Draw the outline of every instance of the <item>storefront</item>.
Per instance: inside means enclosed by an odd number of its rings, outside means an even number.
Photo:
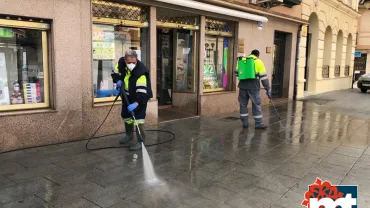
[[[290,97],[294,78],[293,70],[295,62],[295,43],[299,24],[288,21],[271,18],[268,23],[266,17],[197,2],[191,4],[181,1],[153,0],[144,0],[139,2],[123,1],[82,0],[79,2],[44,0],[42,7],[32,10],[18,10],[17,3],[11,3],[7,9],[0,8],[0,14],[11,13],[0,18],[0,68],[5,70],[0,70],[0,122],[7,131],[0,131],[1,152],[26,147],[77,140],[88,137],[100,125],[113,102],[117,93],[110,74],[115,68],[119,58],[129,49],[135,50],[139,55],[139,59],[149,68],[154,97],[148,103],[147,123],[152,124],[165,120],[187,117],[209,115],[237,111],[239,107],[237,99],[237,82],[234,72],[237,56],[248,55],[251,50],[260,49],[262,58],[270,75],[275,61],[272,54],[276,31],[284,32],[286,39],[285,65],[279,67],[284,71],[284,88],[286,97]],[[121,106],[118,102],[98,135],[104,135],[123,131],[123,124],[120,115]],[[60,10],[65,12],[58,14],[51,12]],[[263,22],[263,30],[259,29]]]

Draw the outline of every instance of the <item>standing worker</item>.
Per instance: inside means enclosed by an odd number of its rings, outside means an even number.
[[[133,132],[134,128],[134,121],[130,114],[132,111],[135,113],[136,121],[139,127],[141,134],[143,143],[145,139],[145,130],[144,125],[146,114],[147,107],[147,103],[149,99],[153,97],[149,75],[149,71],[145,65],[140,61],[139,62],[137,54],[134,50],[130,50],[125,53],[125,57],[120,58],[115,70],[112,74],[113,82],[117,84],[117,89],[119,90],[124,88],[124,92],[120,93],[126,93],[128,98],[130,105],[127,106],[126,102],[122,100],[122,108],[121,115],[125,123],[126,136],[119,141],[120,144],[125,145],[132,151],[140,150],[142,148],[142,144],[139,140],[138,130],[136,130],[137,134],[138,141],[134,144],[132,142],[134,136]]]
[[[259,58],[260,54],[258,50],[253,50],[248,57],[242,57],[238,58],[237,70],[237,74],[239,81],[239,98],[238,98],[240,105],[240,117],[244,128],[248,128],[248,106],[249,98],[252,102],[252,110],[255,122],[255,129],[265,129],[268,127],[263,124],[262,118],[260,90],[260,81],[261,81],[266,91],[266,95],[270,98],[271,94],[269,82],[264,64]]]

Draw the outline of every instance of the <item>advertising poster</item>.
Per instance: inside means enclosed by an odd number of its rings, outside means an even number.
[[[5,53],[1,52],[0,53],[0,105],[9,105],[10,103],[9,94],[9,90],[7,84],[7,75],[6,64]]]
[[[186,90],[187,88],[187,74],[188,68],[187,70],[188,64],[188,55],[183,53],[186,52],[186,47],[187,49],[186,43],[184,39],[178,39],[177,42],[178,43],[177,48],[176,67],[176,89],[179,90]]]
[[[225,37],[224,39],[224,43],[223,58],[222,76],[222,87],[225,88],[227,87],[227,77],[228,61],[228,38]]]
[[[204,74],[203,89],[213,89],[218,88],[217,76],[216,69],[215,51],[216,49],[217,39],[212,37],[206,37],[205,50],[204,70]]]
[[[93,33],[92,31],[93,37],[92,36],[93,46],[93,59],[96,60],[114,60],[115,58],[115,45],[114,38],[115,40],[114,28],[113,26],[101,25],[94,24],[93,27]]]

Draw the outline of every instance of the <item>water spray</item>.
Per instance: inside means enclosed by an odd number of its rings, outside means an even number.
[[[279,122],[281,119],[280,114],[278,112],[276,107],[275,106],[271,96],[268,96],[269,100],[270,98],[270,103],[271,103],[274,109],[276,114],[278,116]]]

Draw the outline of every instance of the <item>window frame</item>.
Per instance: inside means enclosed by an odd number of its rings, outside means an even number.
[[[0,27],[16,28],[21,29],[33,30],[37,30],[41,31],[42,37],[42,57],[43,63],[44,97],[44,103],[23,104],[11,105],[13,104],[5,105],[0,105],[0,112],[12,111],[23,110],[33,110],[46,108],[50,108],[50,91],[49,68],[49,47],[48,32],[50,29],[50,24],[46,23],[36,22],[31,22],[16,20],[0,19]],[[24,93],[23,94],[24,97]]]
[[[91,25],[96,24],[106,25],[115,26],[121,26],[125,27],[138,28],[140,29],[145,28],[149,30],[149,23],[148,20],[144,21],[128,20],[124,20],[111,18],[101,17],[97,17],[93,16],[92,19]],[[115,101],[116,96],[109,97],[103,98],[96,98],[92,92],[92,97],[94,105],[97,104],[111,103]],[[145,40],[149,42],[149,32],[148,30],[147,36],[146,34]],[[93,64],[94,59],[93,58],[92,49],[91,52],[92,64]],[[145,48],[144,51],[146,53],[148,52],[149,48]],[[120,97],[116,100],[120,102],[122,102],[121,97]],[[93,41],[92,40],[91,43],[91,47],[93,43]],[[91,64],[91,70],[93,70],[93,68]],[[91,30],[91,37],[93,35]],[[94,80],[92,80],[92,83],[94,83]]]

